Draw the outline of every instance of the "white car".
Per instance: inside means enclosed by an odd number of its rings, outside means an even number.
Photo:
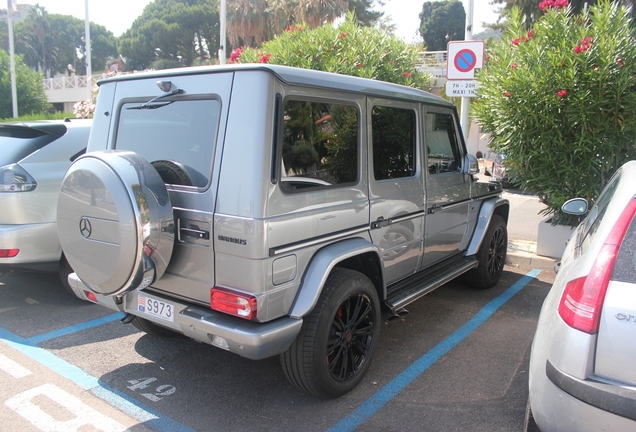
[[[607,185],[585,219],[574,232],[563,255],[560,268],[553,285],[543,304],[531,352],[529,378],[529,404],[531,416],[542,431],[636,431],[636,286],[636,161],[630,161],[620,168]],[[582,215],[587,212],[587,203],[582,199],[573,199],[564,204],[563,208],[566,213]]]
[[[57,199],[62,179],[71,162],[85,152],[92,120],[67,120],[0,124],[0,273],[13,270],[59,271],[63,286],[71,292],[67,279],[72,270],[62,252],[57,231],[56,217]]]

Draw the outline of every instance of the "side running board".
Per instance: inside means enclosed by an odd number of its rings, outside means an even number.
[[[468,256],[441,266],[437,266],[431,271],[420,272],[387,287],[387,298],[384,303],[390,309],[392,313],[396,313],[400,309],[424,296],[460,275],[478,266],[478,262],[476,256]]]

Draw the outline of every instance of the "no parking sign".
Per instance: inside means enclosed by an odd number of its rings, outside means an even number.
[[[473,41],[459,41],[449,42],[447,48],[447,80],[470,80],[475,78],[475,69],[481,69],[483,65],[484,49],[485,43],[480,40]]]

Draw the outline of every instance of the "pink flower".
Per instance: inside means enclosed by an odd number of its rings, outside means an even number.
[[[521,40],[521,38],[516,38],[512,40],[512,44],[516,46],[518,45]]]
[[[566,96],[567,92],[565,89],[563,89],[557,93],[557,96],[560,98],[562,98]]]
[[[268,63],[271,56],[272,55],[268,53],[266,54],[259,54],[259,59],[258,63]]]
[[[547,9],[554,8],[554,9],[565,8],[569,5],[567,0],[545,0],[539,3],[539,7],[541,11],[545,13]]]
[[[243,51],[242,47],[241,47],[233,50],[230,56],[230,63],[236,63],[239,59]]]
[[[412,77],[412,74],[408,72],[404,71],[406,72],[403,72],[403,76],[409,78],[407,77]]]
[[[364,67],[363,66],[362,63],[357,63],[357,67],[360,68]]]
[[[536,30],[532,29],[528,32],[527,37],[530,38],[534,37],[535,31]]]
[[[393,63],[393,60],[390,60],[389,63],[391,65],[393,65],[394,61]]]
[[[505,91],[503,95],[505,98],[509,98],[510,94],[506,91],[506,93]]]
[[[346,37],[347,35],[347,33],[343,32],[344,33],[340,33],[338,37],[340,38],[338,39],[342,39]]]
[[[517,68],[517,64],[516,63],[512,63],[511,67],[512,69],[516,69]]]

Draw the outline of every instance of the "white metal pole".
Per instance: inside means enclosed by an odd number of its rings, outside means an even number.
[[[92,76],[91,59],[91,51],[90,32],[89,15],[88,0],[85,0],[85,33],[86,55],[86,61],[87,99],[92,99],[92,81],[91,74]]]
[[[460,120],[461,126],[464,136],[465,141],[469,140],[468,139],[469,109],[470,105],[470,97],[462,97],[461,102],[461,107]],[[473,14],[473,4],[474,0],[468,0],[468,10],[466,14],[466,25],[465,40],[472,40]]]
[[[13,29],[12,22],[13,0],[7,0],[7,8],[8,12],[7,16],[8,26],[9,43],[10,59],[10,79],[11,83],[12,105],[12,113],[14,118],[18,118],[17,84],[16,86],[15,60],[14,45]]]
[[[226,50],[225,46],[226,40],[226,0],[220,0],[220,28],[219,49],[218,53],[219,57],[219,63],[222,65],[226,64]]]

